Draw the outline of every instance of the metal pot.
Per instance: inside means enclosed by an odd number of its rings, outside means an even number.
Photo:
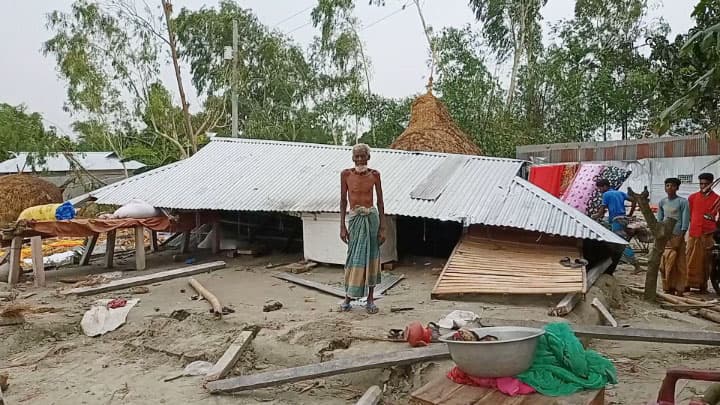
[[[443,336],[438,340],[447,343],[451,357],[458,367],[467,374],[477,377],[512,377],[525,371],[531,366],[539,338],[546,332],[541,329],[524,327],[503,326],[499,327],[488,327],[471,329],[479,336],[491,335],[497,337],[498,341],[458,341],[452,340],[452,333]]]

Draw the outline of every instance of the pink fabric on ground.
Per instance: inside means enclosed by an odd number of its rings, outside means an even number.
[[[596,189],[595,182],[596,177],[601,174],[606,166],[599,164],[582,164],[574,180],[561,199],[569,205],[577,209],[585,214],[588,203]]]
[[[448,378],[458,384],[478,386],[481,387],[495,389],[509,396],[526,395],[537,392],[532,387],[513,377],[488,378],[474,377],[464,372],[456,366],[447,374]]]

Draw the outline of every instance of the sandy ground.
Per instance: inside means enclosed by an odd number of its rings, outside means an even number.
[[[86,297],[64,297],[56,291],[70,286],[57,282],[58,277],[102,272],[100,268],[66,269],[47,273],[49,287],[39,290],[26,283],[19,289],[37,294],[23,301],[35,306],[56,308],[55,312],[28,315],[25,325],[0,327],[0,372],[10,373],[10,386],[4,396],[9,404],[186,404],[193,403],[222,404],[353,404],[371,384],[383,387],[385,404],[407,404],[409,392],[450,369],[451,361],[420,364],[409,367],[373,370],[231,395],[208,395],[201,386],[201,377],[186,377],[164,382],[193,360],[216,361],[241,329],[256,324],[261,330],[232,373],[239,375],[314,363],[327,359],[405,349],[405,343],[375,341],[368,338],[385,336],[390,328],[404,328],[410,321],[433,322],[455,309],[469,310],[488,318],[550,320],[546,313],[561,297],[542,297],[533,299],[476,297],[481,301],[432,301],[429,295],[437,276],[430,270],[443,262],[418,258],[392,271],[407,277],[378,302],[380,314],[368,315],[361,308],[345,314],[337,312],[338,298],[273,278],[266,264],[296,261],[298,256],[270,256],[258,258],[223,259],[228,262],[227,268],[195,277],[236,312],[217,320],[212,318],[207,301],[190,299],[195,293],[184,278],[150,285],[148,294],[132,294],[127,290]],[[621,383],[607,391],[607,404],[640,404],[654,399],[666,368],[676,366],[715,368],[720,349],[697,346],[627,342],[593,341],[591,346],[616,362]],[[608,303],[619,322],[637,327],[720,331],[719,325],[644,303],[631,294],[620,295],[616,284],[641,283],[642,277],[623,270],[614,278],[602,279],[603,288],[595,291]],[[80,328],[81,316],[97,298],[133,297],[141,299],[123,327],[100,338],[85,337]],[[340,286],[343,270],[338,267],[319,267],[301,277]],[[184,266],[171,261],[169,252],[148,256],[149,272]],[[595,323],[599,317],[592,309],[585,307],[568,317],[574,323]],[[703,391],[703,383],[680,384],[682,399]],[[268,299],[281,301],[283,308],[273,312],[261,312]],[[128,275],[136,275],[131,260],[117,267]],[[413,311],[390,313],[390,306],[414,306]],[[177,310],[185,310],[190,315],[181,321],[170,316]]]

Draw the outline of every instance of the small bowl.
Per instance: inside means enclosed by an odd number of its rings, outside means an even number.
[[[524,327],[503,326],[499,327],[470,328],[480,337],[491,335],[497,337],[498,341],[456,341],[451,339],[454,332],[442,336],[439,340],[447,344],[452,359],[460,369],[471,376],[491,378],[500,377],[512,377],[525,371],[531,366],[539,338],[546,332],[541,329]]]

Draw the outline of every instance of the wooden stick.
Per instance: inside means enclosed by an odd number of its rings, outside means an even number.
[[[576,293],[568,293],[553,309],[552,307],[548,315],[555,316],[564,316],[570,313],[579,302],[583,298],[584,294]],[[587,271],[586,290],[589,290],[612,263],[612,259],[608,258]]]
[[[426,347],[411,349],[390,353],[384,353],[339,359],[309,365],[226,379],[207,383],[206,387],[210,393],[229,393],[268,387],[283,384],[371,369],[412,364],[419,362],[447,359],[449,355],[447,345],[441,344],[437,344]]]
[[[222,316],[222,306],[218,298],[203,286],[196,280],[191,277],[188,281],[191,286],[211,304],[214,314],[218,316]]]
[[[35,236],[30,238],[31,246],[32,265],[33,269],[34,285],[36,287],[45,287],[46,283],[45,281],[44,258],[42,248],[42,240],[40,236]]]
[[[20,274],[20,262],[22,245],[23,239],[20,237],[14,237],[11,242],[9,261],[9,271],[8,282],[10,286],[12,286],[19,282]]]
[[[146,268],[146,260],[144,238],[144,226],[135,226],[135,252],[136,266],[136,270],[141,271]]]
[[[242,331],[240,334],[206,375],[205,380],[208,381],[214,381],[224,377],[229,373],[242,354],[249,345],[257,333],[257,329]]]
[[[158,232],[154,230],[151,230],[151,252],[155,253],[159,251],[158,238]]]
[[[382,390],[377,386],[371,386],[365,393],[358,401],[355,405],[374,405],[378,404],[382,393]]]
[[[705,309],[697,309],[699,310],[694,310],[689,312],[693,315],[699,316],[705,319],[718,323],[720,323],[720,313],[711,310]]]
[[[594,298],[591,305],[596,308],[608,323],[613,327],[618,327],[618,323],[607,309],[598,298]]]
[[[225,267],[226,263],[221,261],[202,264],[140,276],[125,279],[113,280],[108,283],[103,285],[77,288],[62,292],[63,295],[75,294],[83,296],[124,289],[136,286],[154,283],[182,277],[190,276],[215,270]]]
[[[91,257],[96,245],[98,238],[98,234],[94,234],[88,238],[85,247],[84,251],[79,264],[82,266],[89,265]]]
[[[112,230],[106,233],[106,242],[105,263],[105,267],[109,269],[114,266],[114,256],[116,236],[116,230]]]

